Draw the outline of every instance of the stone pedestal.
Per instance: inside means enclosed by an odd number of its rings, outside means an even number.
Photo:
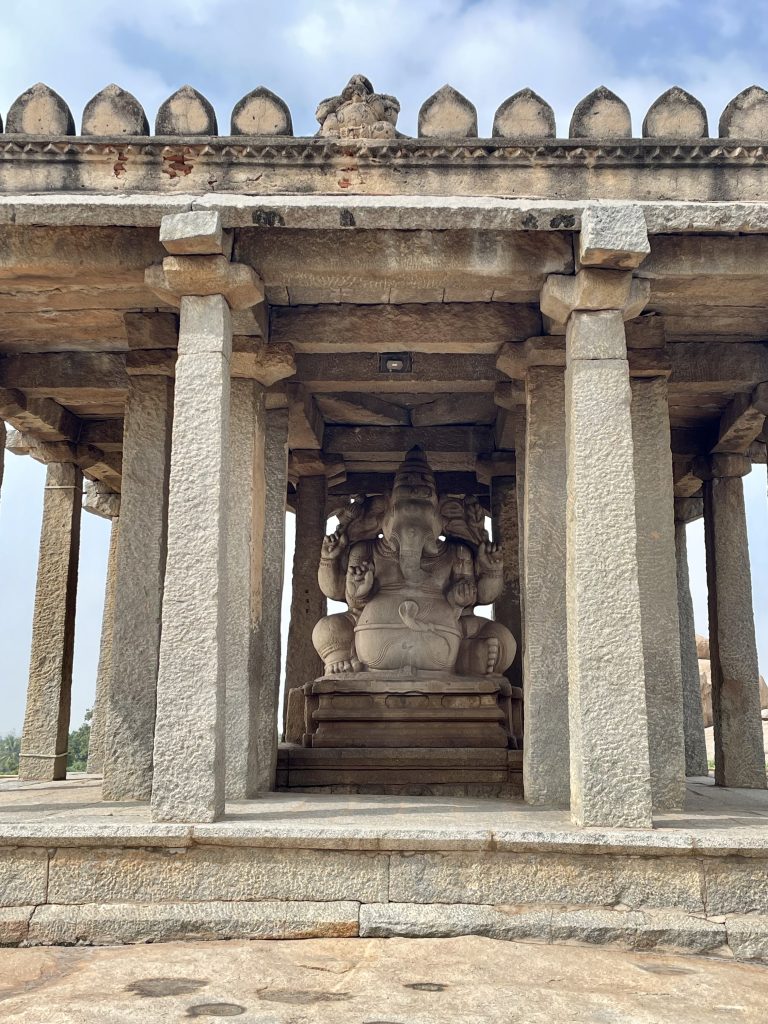
[[[315,625],[326,613],[326,599],[318,584],[318,559],[327,523],[326,508],[327,483],[325,475],[301,476],[297,483],[294,556],[293,563],[291,613],[287,645],[285,688],[284,721],[287,717],[288,697],[291,689],[302,686],[306,681],[318,677],[324,669],[312,642],[312,632]],[[300,738],[289,734],[287,730],[283,733],[288,742],[298,742]]]
[[[182,297],[176,381],[168,512],[168,538],[157,698],[152,797],[152,820],[181,821],[212,821],[221,816],[224,806],[224,742],[226,617],[226,481],[229,441],[230,364],[232,333],[229,305],[222,295]]]
[[[47,468],[39,555],[26,709],[22,736],[19,776],[23,781],[53,781],[65,778],[68,744],[82,495],[82,472],[71,463],[50,463]]]
[[[115,517],[111,520],[109,553],[108,555],[100,646],[95,698],[90,727],[87,769],[87,774],[98,774],[103,772],[108,709],[112,667],[112,652],[114,621],[114,611],[117,571],[116,566],[119,531],[119,518]]]
[[[510,734],[510,685],[504,676],[462,677],[432,673],[406,678],[399,674],[362,672],[343,676],[324,676],[306,688],[306,744],[313,747],[490,748],[508,748]]]
[[[750,459],[739,455],[714,455],[709,460],[709,478],[704,482],[704,520],[707,570],[716,784],[729,787],[766,788],[766,777],[759,692],[759,676],[752,604],[751,577],[743,488],[741,477],[751,469]]]
[[[152,786],[154,728],[166,551],[168,500],[168,480],[173,409],[173,381],[163,376],[137,376],[130,379],[125,415],[123,447],[120,536],[117,554],[117,575],[112,646],[112,667],[105,739],[103,795],[108,800],[149,800]]]
[[[654,810],[682,809],[685,796],[685,752],[683,726],[683,707],[674,524],[674,494],[667,385],[665,377],[632,379],[631,386],[631,408],[634,462],[638,579],[639,584],[651,780]]]
[[[226,670],[226,799],[243,799],[255,795],[257,766],[256,732],[258,708],[257,679],[259,668],[257,637],[262,614],[265,510],[265,422],[264,387],[251,380],[233,380],[231,384],[229,460],[227,491],[227,606],[226,623],[227,645]]]
[[[651,793],[641,611],[638,575],[634,469],[629,377],[622,313],[617,311],[573,312],[568,321],[566,385],[567,519],[566,593],[567,597],[571,794],[571,812],[575,823],[584,826],[650,827],[651,823]]]
[[[525,732],[523,766],[524,793],[527,801],[536,804],[568,804],[570,791],[569,768],[568,680],[565,579],[566,559],[566,506],[565,389],[563,369],[557,367],[533,367],[528,370],[526,382],[526,421],[523,583],[526,635],[523,677],[524,681]]]
[[[675,535],[681,663],[683,719],[685,750],[685,764],[686,776],[707,776],[708,764],[701,697],[693,608],[690,590],[687,550],[686,521],[678,519],[675,523]]]
[[[278,709],[281,675],[281,613],[284,576],[288,441],[288,412],[282,408],[266,412],[265,461],[265,518],[263,535],[261,616],[256,633],[256,673],[252,683],[254,691],[256,762],[254,785],[256,793],[274,789],[278,739]]]

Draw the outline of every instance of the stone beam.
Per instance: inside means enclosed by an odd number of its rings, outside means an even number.
[[[176,348],[178,340],[178,315],[174,312],[125,312],[123,316],[128,344],[130,349],[153,349]]]
[[[375,472],[360,473],[351,471],[342,482],[329,484],[329,491],[333,496],[385,493],[391,489],[395,473]],[[489,484],[479,481],[474,472],[450,471],[436,471],[438,494],[469,494],[488,495]]]
[[[0,360],[0,388],[21,390],[31,397],[47,397],[54,396],[63,404],[68,404],[67,399],[81,401],[94,397],[108,396],[112,400],[125,397],[128,383],[125,356],[117,353],[92,352],[7,355]]]
[[[450,393],[437,397],[434,401],[420,404],[411,411],[411,421],[414,427],[421,427],[454,424],[489,424],[495,422],[497,410],[493,397],[489,394],[474,393],[466,395],[458,393]]]
[[[376,394],[399,393],[443,393],[447,391],[475,392],[492,391],[494,386],[501,378],[494,355],[471,356],[450,354],[444,355],[413,353],[411,370],[407,372],[389,372],[381,369],[378,355],[371,352],[355,355],[296,354],[297,379],[317,394],[375,390]]]
[[[0,417],[9,422],[18,430],[34,438],[46,441],[76,441],[79,437],[81,425],[79,419],[56,402],[46,398],[32,398],[15,389],[2,388],[0,392]]]
[[[411,417],[408,410],[403,407],[370,394],[342,394],[322,395],[317,398],[317,404],[325,421],[331,423],[342,423],[360,425],[396,426],[407,426],[411,424]]]
[[[388,305],[335,305],[271,307],[271,340],[281,342],[289,342],[299,353],[350,353],[391,351],[493,354],[503,342],[523,340],[541,331],[541,319],[537,308],[531,304],[485,303],[439,303]]]
[[[475,455],[491,452],[494,446],[492,431],[486,427],[429,427],[419,428],[397,427],[349,427],[327,426],[324,438],[324,450],[330,453],[347,456],[386,457],[403,454],[418,444],[428,453],[467,453]]]
[[[40,441],[13,429],[8,435],[5,447],[14,454],[29,455],[37,461],[47,465],[55,462],[70,463],[79,466],[90,479],[103,481],[110,489],[116,491],[120,490],[122,473],[120,456],[115,453],[105,453],[93,446],[85,445],[76,445],[65,441],[53,442]]]
[[[123,442],[123,419],[110,419],[98,421],[83,421],[80,433],[80,443],[97,447],[106,452],[117,452],[122,450]]]

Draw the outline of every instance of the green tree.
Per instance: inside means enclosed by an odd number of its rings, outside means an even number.
[[[67,770],[74,772],[84,772],[86,769],[90,735],[90,720],[92,716],[92,709],[86,711],[84,723],[77,729],[70,732],[68,744]]]
[[[20,748],[21,742],[20,737],[13,733],[9,733],[0,738],[0,775],[16,775],[18,772]]]

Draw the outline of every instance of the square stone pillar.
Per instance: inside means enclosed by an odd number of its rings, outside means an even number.
[[[634,464],[629,375],[622,311],[618,310],[572,311],[567,325],[566,350],[567,563],[566,568],[570,742],[571,810],[575,823],[586,826],[650,827],[652,811],[636,523]]]
[[[34,613],[27,699],[18,776],[25,781],[49,781],[65,779],[68,744],[82,495],[82,471],[74,464],[53,462],[47,466]]]
[[[535,366],[528,369],[526,379],[526,425],[524,520],[524,588],[526,637],[524,659],[525,739],[523,749],[523,785],[526,801],[535,804],[568,804],[570,796],[566,587],[566,496],[565,385],[562,367]]]
[[[256,739],[256,771],[254,785],[256,793],[274,789],[277,757],[278,715],[282,663],[281,656],[281,619],[285,553],[285,528],[288,460],[288,409],[268,410],[266,417],[265,462],[266,485],[262,569],[262,589],[266,599],[262,601],[261,615],[257,631],[257,650],[255,687]]]
[[[681,663],[682,694],[686,776],[708,776],[708,766],[701,694],[693,608],[690,590],[686,527],[688,522],[701,516],[703,503],[701,498],[677,498],[675,502],[675,536]],[[698,506],[695,515],[691,515],[691,506]]]
[[[491,480],[491,514],[493,540],[503,546],[503,590],[494,603],[494,618],[509,628],[519,645],[522,631],[520,593],[521,587],[519,549],[520,543],[518,513],[518,496],[516,478],[512,476],[493,476]],[[519,652],[506,674],[511,684],[522,687],[522,668]]]
[[[678,597],[674,521],[674,493],[667,383],[665,377],[648,377],[631,380],[631,410],[634,463],[638,580],[639,584],[653,809],[664,810],[682,808],[685,796],[685,757]]]
[[[287,646],[285,697],[284,705],[285,739],[289,742],[300,742],[304,729],[303,718],[291,724],[287,721],[288,697],[291,690],[300,687],[323,674],[323,665],[312,644],[312,632],[318,620],[326,614],[327,603],[318,583],[318,568],[322,542],[326,528],[327,481],[325,475],[299,476],[296,491],[295,546],[293,564],[291,614]]]
[[[228,587],[226,620],[227,640],[226,678],[226,799],[242,799],[253,796],[256,791],[257,751],[256,747],[258,654],[257,638],[262,609],[263,544],[265,515],[265,402],[263,386],[250,379],[236,379],[231,382],[230,434],[227,494],[227,579]]]
[[[109,800],[149,800],[152,786],[154,730],[167,536],[168,482],[173,404],[173,382],[166,376],[136,376],[130,378],[124,421],[120,530],[116,564],[116,585],[111,659],[112,671],[108,687],[107,724],[104,741],[103,798]]]
[[[221,816],[224,808],[224,737],[226,617],[226,482],[228,464],[230,377],[232,334],[230,310],[224,295],[184,296],[180,303],[181,314],[175,388],[168,514],[168,536],[159,666],[151,806],[153,821],[213,821]]]
[[[109,554],[108,554],[99,656],[94,704],[90,724],[87,770],[87,774],[99,774],[103,772],[109,696],[112,666],[112,650],[114,619],[114,608],[117,576],[116,561],[119,532],[119,517],[111,518]]]
[[[751,575],[742,476],[751,470],[750,460],[745,455],[712,455],[697,472],[704,480],[704,520],[707,572],[713,716],[715,748],[715,781],[718,786],[766,789],[766,777],[759,692],[759,675],[752,604]]]
[[[0,417],[0,494],[1,494],[4,470],[4,460],[6,436],[7,433],[5,423]]]

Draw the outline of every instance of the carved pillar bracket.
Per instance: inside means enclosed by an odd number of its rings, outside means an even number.
[[[750,563],[742,478],[752,469],[748,456],[733,454],[716,454],[694,462],[695,471],[704,482],[704,520],[707,572],[715,759],[715,781],[717,785],[766,789],[766,779],[759,691],[759,675],[752,601]]]

